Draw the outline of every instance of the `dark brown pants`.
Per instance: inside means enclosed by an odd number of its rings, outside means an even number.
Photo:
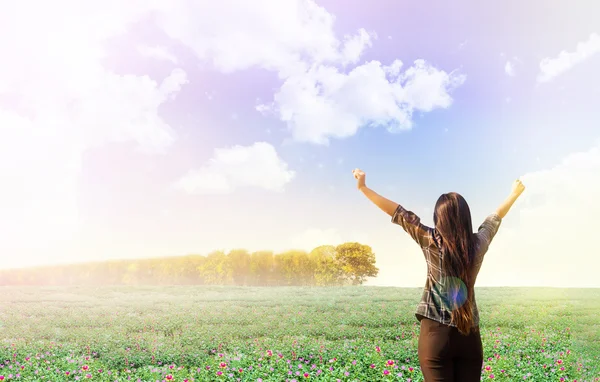
[[[421,321],[421,327],[418,346],[418,353],[419,361],[425,382],[463,382],[480,381],[483,359],[483,349],[479,331],[473,332],[467,336],[460,334],[457,328],[448,326],[423,317]]]

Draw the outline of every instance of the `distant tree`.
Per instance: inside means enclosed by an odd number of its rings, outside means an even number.
[[[316,267],[315,267],[314,263],[310,261],[310,257],[306,251],[294,250],[296,251],[292,251],[292,256],[295,270],[294,285],[314,285],[314,276]]]
[[[292,251],[288,251],[274,255],[274,275],[273,280],[276,285],[284,285],[289,286],[294,284],[295,274],[295,270],[294,261],[293,257],[294,255]]]
[[[364,283],[368,277],[373,277],[377,276],[379,269],[375,265],[375,255],[370,246],[354,242],[350,242],[336,246],[335,257],[336,261],[344,272],[344,277],[353,285],[360,285]]]
[[[250,257],[250,281],[251,285],[263,286],[272,285],[274,280],[273,281],[274,258],[273,252],[269,251],[258,251],[252,253]]]
[[[344,282],[344,272],[336,259],[336,250],[335,246],[329,245],[323,245],[312,250],[309,255],[310,260],[314,265],[314,284],[320,286],[330,286],[339,285]]]
[[[236,249],[229,252],[228,256],[231,269],[232,273],[233,282],[237,285],[247,285],[250,274],[250,266],[251,260],[250,255],[248,251],[244,249]]]
[[[270,251],[258,251],[250,254],[245,249],[235,249],[226,254],[222,251],[216,251],[204,256],[198,255],[128,260],[115,260],[55,266],[46,266],[12,270],[0,270],[0,285],[103,285],[142,284],[163,285],[168,284],[255,285],[259,286],[280,285],[312,285],[327,286],[349,284],[360,285],[369,277],[374,277],[379,273],[375,265],[375,256],[370,247],[359,243],[345,243],[336,247],[329,245],[319,246],[309,253],[299,250],[291,250],[275,255]]]
[[[135,284],[138,282],[138,265],[135,263],[130,263],[126,268],[126,269],[123,275],[123,283],[128,285]]]
[[[230,264],[226,254],[222,251],[216,251],[209,254],[203,264],[198,267],[198,270],[203,279],[205,284],[210,285],[226,285],[231,284],[232,278]]]

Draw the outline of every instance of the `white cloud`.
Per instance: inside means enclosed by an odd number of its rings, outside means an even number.
[[[513,64],[509,61],[507,61],[505,65],[505,73],[509,76],[515,76],[515,69]]]
[[[449,92],[463,83],[465,76],[436,69],[422,60],[418,60],[404,72],[400,73],[401,62],[396,60],[391,66],[383,66],[375,60],[357,67],[345,75],[332,66],[317,66],[307,72],[287,78],[271,105],[261,105],[262,110],[268,109],[278,111],[280,118],[287,123],[295,140],[327,145],[330,137],[341,138],[353,136],[362,125],[384,126],[391,132],[412,128],[412,115],[414,111],[430,111],[437,108],[447,108],[453,102]]]
[[[351,62],[359,57],[362,49],[370,44],[370,35],[363,30],[359,30],[358,35],[347,37],[345,42],[341,42],[332,31],[335,17],[311,0],[258,0],[249,2],[241,0],[225,0],[216,2],[179,0],[160,3],[157,21],[170,37],[179,41],[190,47],[199,58],[212,62],[218,69],[227,72],[257,67],[278,71],[284,76],[306,70],[309,62]]]
[[[513,57],[513,58],[506,61],[504,68],[506,75],[513,77],[516,76],[517,70],[517,66],[521,65],[522,61],[517,57]]]
[[[524,175],[522,180],[527,189],[511,210],[490,249],[479,278],[487,280],[486,285],[542,285],[584,287],[599,286],[596,270],[600,263],[599,253],[594,244],[594,239],[597,235],[599,225],[600,207],[598,200],[600,193],[600,145],[585,152],[571,154],[564,158],[561,163],[553,168]]]
[[[360,29],[358,34],[353,36],[346,36],[346,40],[344,46],[342,50],[342,62],[345,64],[351,63],[353,64],[357,62],[362,54],[365,48],[372,46],[371,35],[364,30],[365,29]]]
[[[336,229],[331,228],[327,229],[314,228],[310,228],[300,233],[292,236],[288,241],[288,245],[277,249],[295,249],[309,251],[321,245],[338,245],[347,242],[358,242],[368,244],[369,242],[369,236],[365,234],[349,234],[343,235]]]
[[[571,69],[571,68],[589,58],[600,51],[600,37],[597,33],[592,33],[587,41],[577,43],[577,48],[575,52],[561,51],[557,57],[553,58],[544,58],[540,63],[540,72],[537,78],[538,82],[548,82],[552,80],[556,77]]]
[[[422,60],[417,60],[414,65],[398,78],[401,62],[397,60],[387,69],[392,79],[388,80],[379,63],[373,62],[356,67],[348,73],[341,73],[335,68],[357,63],[365,49],[370,46],[376,35],[360,28],[354,35],[345,36],[343,41],[337,38],[333,29],[335,17],[311,0],[259,0],[251,2],[239,0],[227,0],[219,2],[198,2],[179,0],[161,4],[157,19],[168,35],[191,48],[199,58],[209,62],[224,73],[251,68],[262,68],[276,72],[284,82],[273,102],[260,104],[256,108],[260,113],[276,112],[282,121],[286,122],[296,140],[322,144],[326,144],[329,138],[343,138],[353,135],[362,124],[384,125],[391,131],[411,128],[412,111],[429,111],[439,107],[448,107],[451,101],[449,91],[463,82],[465,77],[433,68]]]
[[[153,58],[159,60],[164,60],[169,61],[175,64],[179,63],[177,59],[173,54],[169,52],[167,48],[163,46],[151,46],[141,45],[136,48],[140,54],[146,57]]]
[[[191,171],[178,181],[175,186],[190,194],[218,194],[233,193],[237,188],[250,187],[255,187],[277,192],[283,191],[285,185],[291,181],[295,175],[294,171],[288,169],[288,165],[279,157],[274,147],[266,142],[257,142],[250,146],[234,146],[230,148],[215,149],[213,158],[204,166],[199,169]]]
[[[308,251],[322,245],[338,245],[344,242],[338,230],[332,229],[320,229],[312,228],[293,236],[290,240],[290,247]]]
[[[30,1],[7,3],[0,15],[0,49],[3,53],[0,68],[0,176],[7,181],[0,190],[0,201],[3,217],[0,230],[5,233],[0,249],[15,256],[24,251],[47,250],[50,244],[69,241],[78,228],[78,181],[84,152],[91,147],[114,141],[136,142],[141,150],[162,153],[174,140],[174,133],[158,114],[158,107],[172,97],[186,81],[185,73],[178,68],[160,84],[145,76],[117,75],[104,68],[101,62],[106,55],[105,44],[108,39],[126,31],[126,27],[147,13],[147,3],[140,1],[127,2],[109,1],[99,4],[66,0],[62,4]]]

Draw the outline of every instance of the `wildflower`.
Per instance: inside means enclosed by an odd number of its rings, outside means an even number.
[[[375,368],[377,366],[375,364],[371,364],[370,366],[371,368]]]
[[[222,371],[218,371],[215,373],[219,376],[221,376],[223,374]]]
[[[306,372],[303,374],[304,378],[309,378],[310,377],[309,373]]]
[[[384,369],[383,372],[384,375],[389,375],[390,372],[386,369]]]
[[[492,372],[489,376],[490,379],[494,379],[495,377],[493,373]]]
[[[227,366],[228,365],[224,362],[222,362],[218,365],[222,368],[226,368]]]
[[[387,363],[388,366],[392,366],[394,365],[394,361],[392,360],[388,360]]]
[[[266,352],[267,356],[271,357],[273,354],[271,350],[267,350]]]

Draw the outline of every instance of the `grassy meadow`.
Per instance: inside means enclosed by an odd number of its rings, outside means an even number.
[[[120,286],[116,287],[0,287],[0,381],[249,381],[422,381],[417,355],[419,327],[413,313],[423,289],[368,287],[275,287],[271,288],[187,286]],[[600,376],[600,289],[510,288],[477,288],[485,356],[482,378],[503,381],[598,381]]]

